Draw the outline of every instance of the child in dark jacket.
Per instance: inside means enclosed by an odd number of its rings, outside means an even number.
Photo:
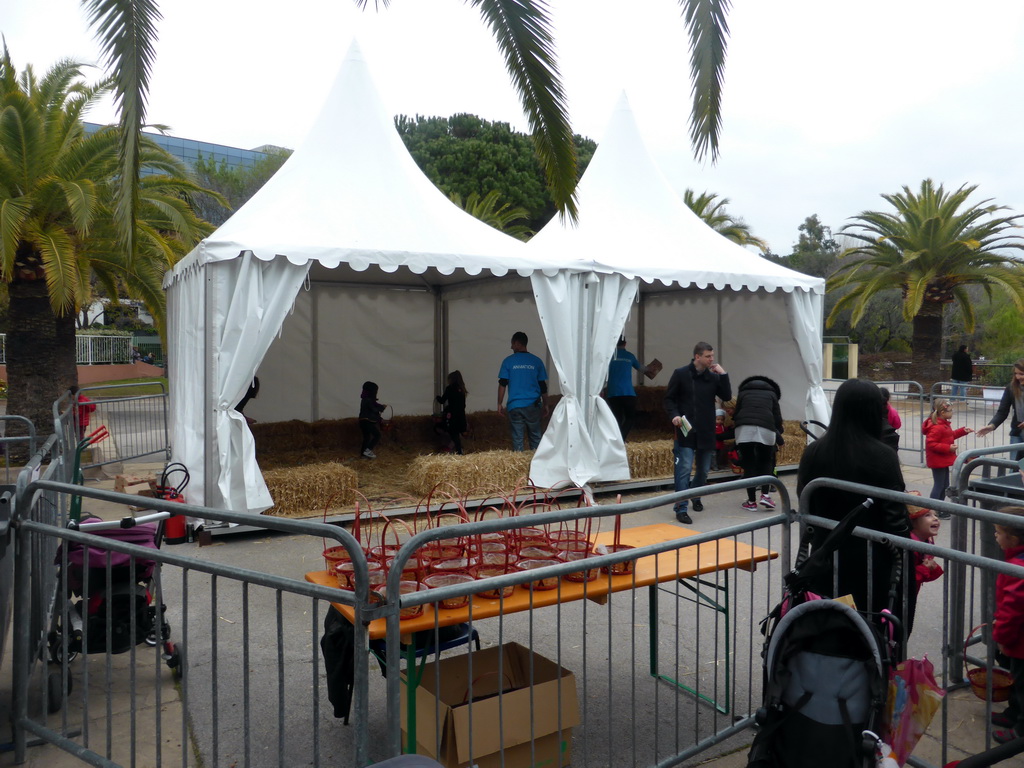
[[[372,459],[376,458],[373,448],[377,445],[381,437],[382,412],[386,409],[386,405],[377,403],[378,385],[370,380],[363,383],[360,399],[359,425],[362,433],[361,455],[365,458]]]
[[[1004,730],[993,731],[993,739],[1000,744],[1024,735],[1024,579],[1001,573],[996,578],[996,604],[992,632],[992,638],[1001,654],[1008,660],[1013,683],[1008,706],[1004,712],[992,714],[992,720],[994,724],[1007,726]],[[995,540],[1004,553],[1006,561],[1015,565],[1024,566],[1024,507],[1006,507],[997,511],[1018,517],[1020,523],[1012,526],[995,525]]]
[[[922,431],[925,437],[926,464],[933,472],[933,487],[929,498],[942,500],[949,485],[949,468],[954,463],[957,451],[955,445],[956,440],[975,431],[970,428],[953,429],[950,422],[953,411],[950,401],[941,401],[922,426]]]

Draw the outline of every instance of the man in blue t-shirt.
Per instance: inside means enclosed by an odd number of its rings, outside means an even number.
[[[643,368],[635,356],[625,349],[627,340],[620,335],[616,349],[609,364],[609,369],[605,394],[608,404],[619,426],[623,442],[625,442],[635,420],[637,396],[633,384],[633,370],[643,371]]]
[[[524,451],[524,430],[529,433],[529,446],[532,451],[538,447],[541,434],[541,418],[547,416],[548,410],[546,399],[547,389],[547,375],[544,361],[527,351],[528,337],[524,332],[519,331],[512,336],[511,343],[512,354],[505,358],[501,364],[497,397],[498,413],[508,415],[513,451]],[[506,389],[508,393],[508,402],[504,404]]]

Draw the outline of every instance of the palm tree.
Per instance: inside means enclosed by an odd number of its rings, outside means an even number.
[[[112,126],[87,135],[80,119],[86,110],[112,87],[108,80],[89,87],[82,79],[80,64],[66,60],[57,63],[39,80],[30,66],[18,74],[5,45],[0,63],[0,281],[6,283],[9,299],[9,331],[7,337],[9,391],[8,412],[28,417],[44,435],[50,430],[52,402],[77,380],[75,326],[76,309],[89,297],[93,275],[112,297],[126,293],[143,301],[162,329],[165,310],[162,274],[213,228],[196,217],[187,202],[188,195],[206,191],[184,178],[185,171],[176,159],[142,136],[139,142],[139,162],[148,172],[136,186],[137,213],[133,235],[135,256],[126,251],[115,217],[122,177],[119,159],[120,131]]]
[[[452,202],[476,218],[506,234],[521,240],[527,240],[535,233],[523,223],[529,219],[529,212],[523,207],[513,207],[508,203],[500,202],[498,190],[493,190],[482,198],[477,192],[471,192],[464,201],[458,192],[451,192],[448,197]]]
[[[895,212],[866,211],[851,219],[856,223],[845,226],[842,232],[861,244],[844,251],[842,265],[826,283],[829,291],[851,287],[830,312],[826,325],[831,325],[843,310],[852,309],[851,322],[854,327],[861,319],[872,297],[889,288],[901,289],[904,319],[913,323],[911,379],[927,385],[939,380],[944,306],[955,303],[962,315],[967,333],[973,331],[975,319],[967,285],[982,285],[989,298],[996,287],[1012,300],[1018,312],[1024,311],[1024,267],[1006,249],[1024,250],[1021,237],[1009,233],[1023,215],[995,215],[1007,208],[990,204],[990,200],[967,206],[967,198],[978,188],[965,185],[950,194],[927,178],[916,194],[904,185],[902,193],[882,195]]]
[[[754,236],[749,226],[741,219],[732,216],[724,209],[731,201],[727,198],[719,198],[716,193],[703,192],[698,196],[690,189],[686,189],[683,198],[685,204],[703,221],[715,231],[732,241],[740,245],[754,245],[764,253],[768,251],[767,243],[763,240]]]
[[[557,210],[576,220],[575,189],[577,178],[577,161],[546,0],[467,0],[476,7],[493,33],[529,121],[535,146]],[[97,29],[107,64],[114,77],[116,98],[120,108],[122,178],[129,180],[139,178],[138,150],[156,38],[156,24],[160,17],[157,0],[82,0],[92,25]],[[690,38],[692,93],[690,136],[696,159],[717,160],[721,117],[722,86],[728,31],[726,18],[731,0],[679,0]],[[117,210],[119,228],[128,252],[132,253],[132,222],[138,203],[130,184],[120,194]],[[390,0],[374,0],[374,7],[388,7]],[[369,0],[353,0],[363,10]]]

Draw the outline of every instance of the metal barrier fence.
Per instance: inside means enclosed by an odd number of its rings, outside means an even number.
[[[992,387],[966,386],[966,395],[953,395],[954,388],[964,386],[951,382],[939,382],[933,385],[926,397],[919,383],[911,381],[877,381],[878,386],[890,389],[890,401],[901,415],[903,426],[898,430],[900,437],[899,455],[903,461],[913,461],[921,465],[925,464],[925,447],[921,426],[931,413],[937,400],[950,400],[954,407],[953,428],[968,427],[973,432],[955,442],[958,451],[966,451],[1008,444],[1010,426],[1009,419],[983,438],[973,434],[989,423],[996,410],[1004,389]],[[831,406],[836,390],[845,380],[827,379],[822,382],[826,396]]]
[[[303,573],[322,571],[323,538],[346,545],[357,568],[357,584],[369,572],[362,551],[347,532],[322,524],[266,518],[266,529],[293,535],[265,540],[265,552],[281,550],[244,566],[233,560],[233,547],[211,547],[186,558],[166,550],[155,551],[65,528],[48,510],[66,508],[69,496],[129,502],[130,497],[43,479],[24,486],[19,499],[54,497],[18,527],[23,545],[47,546],[39,562],[51,563],[56,545],[89,544],[102,564],[107,550],[161,562],[154,604],[166,603],[171,639],[183,645],[185,658],[179,698],[175,696],[157,646],[121,654],[97,652],[71,659],[65,644],[57,643],[61,686],[28,671],[41,648],[55,655],[38,623],[26,619],[46,588],[37,583],[48,571],[21,560],[16,641],[19,675],[15,720],[23,736],[14,743],[22,760],[26,732],[98,764],[143,760],[187,765],[190,743],[208,764],[321,765],[348,756],[359,766],[397,754],[401,737],[401,695],[396,674],[370,680],[365,623],[381,617],[391,633],[398,631],[399,610],[411,607],[306,582]],[[756,626],[743,617],[765,614],[775,596],[768,585],[779,583],[779,563],[766,560],[752,575],[753,561],[719,567],[724,550],[760,546],[788,553],[780,528],[786,516],[775,515],[747,525],[648,546],[594,560],[593,564],[630,561],[658,552],[670,561],[688,549],[708,573],[680,584],[665,570],[667,593],[648,588],[645,601],[628,589],[604,599],[599,584],[582,587],[594,598],[485,619],[469,616],[490,649],[513,641],[576,672],[579,680],[581,728],[573,742],[573,765],[650,764],[698,752],[739,732],[732,715],[752,712],[760,695],[753,667],[757,652]],[[353,728],[342,728],[330,715],[317,641],[329,602],[348,604],[354,613],[354,673]],[[507,527],[603,519],[610,534],[613,514],[628,517],[666,502],[664,498],[611,506],[555,511],[517,520],[488,520],[424,534],[428,540]],[[249,516],[153,501],[153,507],[229,522],[253,522]],[[49,600],[62,628],[73,624],[74,611],[64,600]],[[630,716],[633,737],[610,739],[608,725]],[[499,577],[491,583],[523,583],[549,575],[548,570]],[[451,598],[458,590],[444,587],[414,598],[429,603]],[[122,732],[131,732],[131,756],[119,753]],[[61,567],[56,592],[66,592],[69,567]],[[110,566],[93,578],[97,584],[114,583]],[[73,713],[105,712],[107,717],[77,719]],[[417,720],[425,726],[433,715],[422,709]],[[415,539],[406,544],[405,555],[419,546]],[[654,663],[664,679],[649,676]],[[387,654],[389,667],[400,655]],[[472,669],[476,653],[465,658]],[[746,486],[738,480],[728,490]]]
[[[921,435],[921,425],[930,410],[923,397],[923,389],[918,382],[907,380],[893,380],[891,381],[877,381],[878,386],[888,388],[890,395],[890,402],[900,415],[902,426],[897,431],[900,437],[899,452],[901,460],[911,459],[921,464],[925,462],[924,445]],[[836,390],[846,380],[836,379],[825,379],[823,385],[829,404],[833,402]]]
[[[70,462],[82,437],[100,427],[106,427],[109,435],[106,439],[90,447],[82,457],[82,469],[129,461],[150,456],[156,459],[170,460],[170,437],[168,423],[168,396],[163,381],[82,388],[79,393],[89,399],[87,404],[80,403],[69,392],[65,392],[53,405],[55,430],[60,439],[62,455],[67,456],[70,471]],[[140,391],[158,385],[161,391],[157,394],[129,394],[134,390]],[[106,394],[113,391],[130,393],[111,397]],[[64,480],[73,480],[69,474]]]
[[[80,365],[103,364],[123,364],[132,362],[132,338],[128,336],[112,336],[76,335],[76,363]],[[6,364],[6,333],[0,333],[0,364]]]
[[[503,755],[537,761],[552,748],[575,766],[678,765],[689,759],[744,748],[761,701],[760,621],[778,601],[790,560],[791,521],[830,526],[832,521],[781,513],[694,535],[666,522],[683,540],[652,532],[634,548],[462,585],[440,587],[383,600],[367,591],[369,564],[358,541],[342,529],[317,523],[261,517],[265,531],[247,544],[159,551],[66,528],[62,523],[71,496],[127,504],[135,498],[54,481],[48,468],[41,480],[19,482],[18,509],[31,509],[19,524],[15,629],[15,752],[23,761],[29,733],[93,764],[192,764],[194,754],[207,765],[364,765],[396,755],[417,725],[411,741],[428,750],[446,749],[446,708],[426,693],[438,689],[466,714],[463,750],[479,756],[504,739]],[[65,554],[51,567],[57,546],[88,545],[104,566],[93,579],[110,589],[118,576],[105,553],[119,552],[161,565],[151,588],[185,657],[177,689],[159,644],[116,655],[110,645],[72,660],[62,633],[53,674],[33,674],[33,659],[54,650],[40,619],[57,616],[62,628],[72,624],[76,609],[46,593],[66,594],[70,568]],[[1024,576],[1024,570],[977,553],[995,514],[976,507],[832,481],[819,481],[804,492],[828,485],[953,512],[952,528],[966,537],[963,545],[942,547],[900,538],[892,543],[905,552],[932,554],[951,576],[925,587],[908,653],[931,655],[952,694],[963,686],[964,633],[984,617],[988,585],[998,572]],[[550,531],[586,525],[611,537],[621,514],[623,541],[652,526],[636,526],[652,510],[696,493],[689,491],[620,504],[547,511],[519,518],[482,520],[404,535],[382,595],[397,594],[402,567],[436,543],[546,525]],[[402,647],[401,613],[425,606],[421,638],[442,641],[439,602],[515,585],[507,603],[469,600],[466,629],[477,631],[485,648],[423,662],[418,697],[410,699],[398,673],[402,657],[415,657],[416,645]],[[318,642],[330,602],[351,611],[352,726],[344,727],[334,718]],[[949,696],[936,720],[938,736],[910,764],[926,768],[983,748],[991,727],[952,728],[966,713],[987,723],[991,705]],[[513,684],[525,686],[529,702],[523,727],[510,734],[509,715],[518,705],[511,691],[485,699],[474,694],[474,684],[494,669],[495,650],[515,642],[529,653]],[[321,557],[326,541],[345,547],[356,574],[356,593],[333,588]],[[153,508],[216,521],[253,523],[251,516],[153,500]],[[609,593],[606,574],[572,586],[566,575],[629,563],[635,564],[620,591]],[[386,647],[385,678],[377,677],[368,647],[383,623]],[[704,501],[765,482],[761,478],[700,488]],[[542,688],[548,666],[573,672],[573,687]],[[551,578],[556,589],[545,593],[522,585]],[[785,486],[773,478],[783,511],[791,507]],[[992,660],[987,646],[967,654],[981,664]],[[780,555],[756,564],[758,547]],[[658,564],[645,570],[637,562],[656,555]],[[885,537],[860,528],[856,534],[874,541]],[[495,677],[506,688],[501,666]]]

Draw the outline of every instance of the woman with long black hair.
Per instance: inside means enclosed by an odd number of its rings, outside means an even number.
[[[895,491],[906,491],[898,456],[880,440],[885,408],[880,390],[872,381],[852,378],[843,383],[836,392],[830,424],[825,435],[808,446],[799,464],[797,490],[799,495],[813,479],[832,478]],[[812,586],[813,591],[829,598],[851,594],[858,609],[877,612],[888,607],[893,553],[887,546],[851,536],[838,550],[838,562],[835,569]],[[909,537],[911,528],[906,506],[901,503],[876,499],[859,524],[894,537]],[[807,511],[811,514],[839,521],[865,500],[869,494],[821,487],[807,501]],[[914,574],[911,568],[897,585],[893,611],[905,624],[908,637],[911,630],[916,599],[915,590],[905,591],[906,578],[913,580]],[[812,549],[821,544],[830,531],[819,528],[812,541]]]

